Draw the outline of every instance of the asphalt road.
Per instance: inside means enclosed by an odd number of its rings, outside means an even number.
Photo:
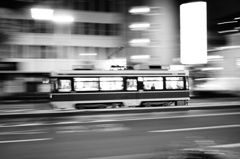
[[[30,104],[0,104],[0,116],[1,114],[16,113],[29,113],[39,111],[52,111],[53,109],[49,104],[43,103],[36,104],[32,104],[28,103]],[[227,96],[217,96],[219,97],[203,98],[191,98],[189,102],[189,105],[196,106],[212,105],[221,104],[240,104],[240,99],[239,97]],[[57,109],[56,111],[58,111]]]
[[[82,117],[80,116],[49,118],[35,118],[37,119],[28,118],[14,119],[6,121],[1,121],[0,128],[0,158],[9,159],[82,159],[86,158],[115,159],[141,158],[148,159],[159,158],[165,155],[168,150],[172,151],[177,149],[201,147],[203,146],[208,149],[217,149],[222,151],[235,152],[240,152],[240,109],[226,109],[224,110],[201,110],[174,112],[165,112],[142,114],[107,115],[89,116]]]

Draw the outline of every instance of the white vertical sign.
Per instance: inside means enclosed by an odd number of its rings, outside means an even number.
[[[180,32],[181,50],[180,48],[181,54],[181,63],[184,64],[200,64],[207,63],[207,16],[206,9],[207,5],[206,2],[194,2],[190,3],[186,3],[181,5],[180,8]]]

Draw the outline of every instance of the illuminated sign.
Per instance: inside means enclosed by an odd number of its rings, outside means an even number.
[[[188,3],[180,5],[180,30],[181,38],[180,36],[181,42],[181,63],[184,64],[200,64],[207,63],[207,27],[206,16],[207,18],[206,11],[206,2],[191,2],[193,3]]]

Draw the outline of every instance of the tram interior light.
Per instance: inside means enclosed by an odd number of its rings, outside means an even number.
[[[169,68],[170,66],[170,70],[185,70],[185,66],[183,65],[170,65]]]
[[[181,38],[180,36],[181,42],[181,63],[184,64],[200,64],[207,63],[207,25],[206,16],[207,18],[206,11],[206,2],[193,2],[191,3],[186,3],[181,5],[180,8],[180,28]]]

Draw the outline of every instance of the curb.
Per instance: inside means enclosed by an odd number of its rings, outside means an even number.
[[[233,109],[240,108],[240,103],[237,103],[233,104],[221,104],[215,105],[211,104],[207,104],[203,106],[196,106],[192,105],[186,106],[177,106],[165,107],[161,107],[135,108],[129,108],[109,109],[100,109],[80,110],[67,110],[63,111],[55,110],[45,111],[47,110],[40,111],[36,111],[25,113],[12,113],[0,114],[0,118],[16,118],[37,117],[57,117],[62,116],[60,117],[67,116],[78,116],[95,115],[114,114],[118,114],[139,113],[146,113],[159,112],[180,111],[199,110],[203,110],[224,109]]]

